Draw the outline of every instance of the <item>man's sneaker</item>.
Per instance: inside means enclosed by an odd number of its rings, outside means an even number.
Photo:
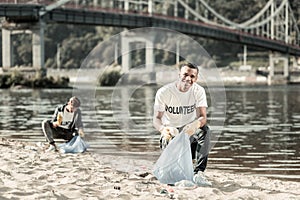
[[[52,143],[46,151],[47,152],[58,151],[57,146],[54,144],[53,146]]]
[[[180,181],[175,183],[175,186],[180,187],[192,187],[196,186],[194,182],[187,180],[182,180]]]
[[[194,175],[193,180],[196,185],[201,186],[205,186],[203,187],[208,186],[212,186],[212,183],[207,180],[204,175],[204,172],[200,171],[198,171],[198,173]]]

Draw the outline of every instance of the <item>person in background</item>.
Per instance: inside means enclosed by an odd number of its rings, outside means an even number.
[[[47,141],[49,142],[50,146],[47,151],[58,151],[57,145],[55,143],[54,139],[63,139],[69,142],[74,136],[79,135],[80,137],[84,137],[82,118],[80,107],[80,100],[76,96],[72,96],[66,104],[60,105],[56,108],[51,120],[45,119],[42,123],[42,129]]]
[[[211,184],[205,177],[203,172],[205,171],[207,164],[210,141],[210,130],[207,124],[207,112],[206,114],[207,102],[205,89],[196,83],[199,71],[197,66],[191,63],[184,63],[180,65],[179,70],[178,80],[161,87],[156,93],[154,106],[153,127],[161,133],[160,146],[163,150],[168,145],[169,141],[182,131],[190,136],[192,158],[196,163],[194,169],[194,175],[193,182],[200,186],[211,186]]]

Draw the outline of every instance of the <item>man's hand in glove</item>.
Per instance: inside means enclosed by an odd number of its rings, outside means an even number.
[[[82,129],[79,129],[78,134],[79,132],[79,136],[83,138],[85,135]]]
[[[162,126],[161,130],[160,128],[161,136],[161,148],[164,149],[165,149],[168,144],[173,138],[174,137],[179,134],[178,130],[176,128],[172,127],[168,127]]]
[[[177,128],[167,126],[165,127],[164,127],[160,130],[161,134],[164,138],[165,140],[169,140],[176,136],[179,133]]]
[[[183,128],[183,132],[191,136],[194,134],[195,134],[196,131],[199,127],[200,129],[201,123],[199,120],[200,119],[197,119],[192,122],[188,124]]]

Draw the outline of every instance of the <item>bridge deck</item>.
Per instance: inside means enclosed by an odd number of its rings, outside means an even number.
[[[196,21],[187,20],[174,17],[144,13],[131,13],[108,9],[91,10],[71,8],[59,8],[51,11],[42,17],[48,23],[65,23],[78,24],[91,25],[114,26],[131,28],[146,27],[154,27],[171,29],[190,35],[212,38],[218,40],[222,40],[242,44],[259,47],[292,55],[300,56],[300,47],[292,45],[279,41],[247,33],[240,31],[236,31],[231,29],[207,24]],[[39,12],[44,6],[33,4],[26,4],[22,5],[18,4],[2,4],[0,7],[0,16],[5,17],[10,22],[20,23],[29,22],[29,23],[40,21]]]

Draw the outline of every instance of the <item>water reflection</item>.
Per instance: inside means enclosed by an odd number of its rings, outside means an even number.
[[[107,142],[114,144],[109,149],[101,147],[98,142],[99,138],[95,139],[95,147],[103,153],[108,154],[114,153],[122,155],[141,156],[141,157],[150,159],[154,157],[156,158],[159,154],[157,141],[159,136],[154,130],[152,124],[152,115],[154,92],[155,92],[153,88],[149,87],[133,88],[127,87],[125,88],[115,88],[109,92],[106,91],[105,98],[103,98],[102,89],[96,91],[96,117],[99,126],[102,132],[101,138],[103,144]]]
[[[299,86],[291,86],[257,87],[232,87],[226,88],[227,101],[226,105],[227,109],[225,126],[212,126],[213,133],[222,132],[213,138],[217,141],[210,154],[209,168],[214,168],[281,178],[286,179],[300,180],[300,158],[298,148],[300,144],[300,104]],[[90,151],[105,154],[114,154],[156,160],[160,153],[158,146],[159,135],[154,131],[152,124],[152,109],[156,87],[149,87],[145,86],[136,88],[103,88],[96,90],[95,96],[90,105],[82,105],[86,134],[86,138],[91,146]],[[1,90],[0,105],[0,133],[2,137],[34,141],[45,141],[40,126],[42,120],[51,116],[56,105],[67,101],[72,94],[72,90],[58,90]],[[218,107],[224,107],[224,102],[220,102],[207,110],[210,117],[215,112],[214,118],[218,118]]]
[[[212,152],[211,162],[215,168],[244,172],[262,174],[266,176],[294,179],[299,180],[300,163],[299,154],[297,146],[300,144],[299,135],[299,119],[295,121],[293,116],[299,116],[300,112],[300,108],[296,106],[299,102],[299,95],[298,86],[273,86],[275,87],[237,88],[227,88],[227,116],[223,132],[217,144]]]

